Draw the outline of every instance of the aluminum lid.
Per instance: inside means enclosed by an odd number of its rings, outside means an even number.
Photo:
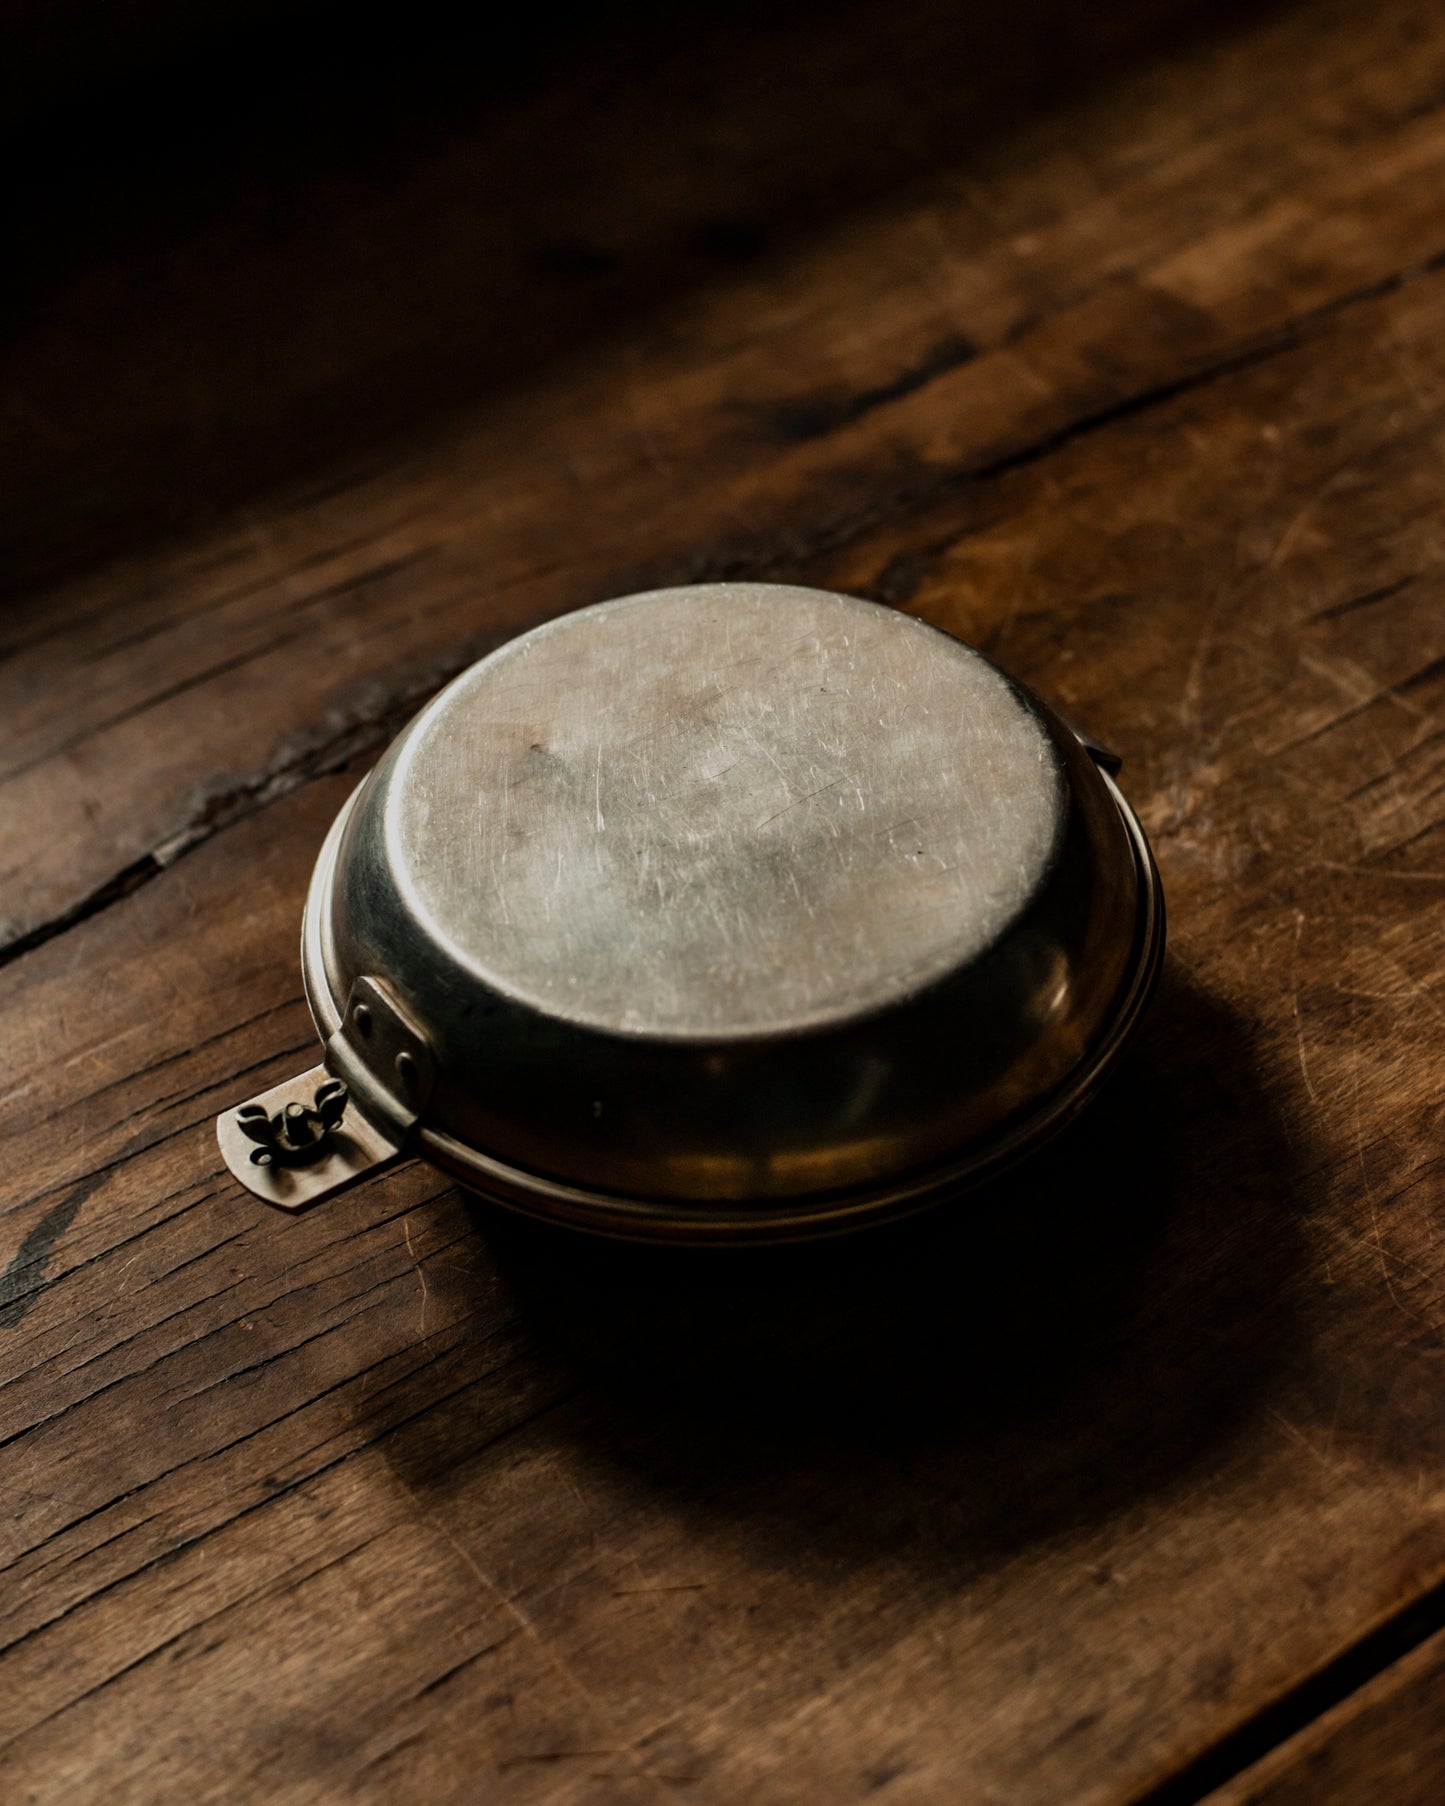
[[[972,648],[917,620],[848,596],[762,583],[661,590],[581,610],[516,639],[454,680],[404,732],[346,809],[323,850],[307,911],[303,966],[328,1068],[222,1118],[221,1143],[237,1176],[273,1202],[300,1208],[409,1147],[505,1202],[613,1233],[731,1239],[815,1232],[902,1209],[1011,1157],[1074,1107],[1104,1069],[1152,983],[1163,935],[1156,880],[1141,831],[1108,774],[1069,728]],[[314,1090],[331,1075],[352,1092],[342,1118],[327,1124]]]

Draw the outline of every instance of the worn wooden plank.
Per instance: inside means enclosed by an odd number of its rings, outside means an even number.
[[[269,0],[215,0],[202,14],[147,0],[118,16],[91,0],[11,1],[0,123],[21,104],[36,117],[12,141],[18,176],[8,196],[15,349],[0,440],[0,588],[150,537],[336,459],[369,458],[393,433],[521,380],[559,352],[811,234],[1193,29],[1219,29],[1220,7],[1205,0],[1129,0],[1102,16],[1053,0],[1023,0],[1007,14],[920,0],[883,10],[872,0],[701,1],[682,20],[649,5],[561,0],[541,14],[468,16],[429,0],[387,34],[362,30],[334,0],[305,0],[282,11]],[[138,80],[134,50],[168,32],[201,50],[189,68],[163,57]],[[43,69],[63,44],[74,66],[66,105]],[[26,43],[17,4],[52,44]]]
[[[1436,1635],[1210,1798],[1208,1806],[1313,1806],[1325,1800],[1332,1806],[1369,1806],[1385,1800],[1392,1806],[1433,1806],[1445,1793],[1445,1633]]]
[[[942,170],[691,298],[681,297],[371,473],[257,506],[239,526],[93,573],[11,623],[0,734],[14,760],[1,892],[24,951],[0,975],[0,1200],[11,1261],[0,1285],[1,1774],[7,1799],[537,1799],[1185,1801],[1260,1722],[1445,1585],[1439,1028],[1445,628],[1438,526],[1445,274],[1436,271],[1445,33],[1425,9],[1308,5],[1186,47],[992,146],[929,152]],[[635,576],[740,568],[872,592],[964,633],[1122,748],[1169,887],[1176,957],[1137,1058],[1064,1147],[965,1214],[860,1246],[717,1262],[584,1247],[507,1224],[413,1167],[295,1223],[273,1218],[224,1181],[210,1126],[218,1106],[311,1058],[294,943],[309,860],[368,750],[447,670],[514,626]],[[1431,1773],[1420,1717],[1438,1658],[1428,1650],[1239,1784],[1232,1798],[1297,1798]]]
[[[142,890],[15,962],[1,978],[11,1234],[28,1238],[8,1307],[8,1548],[3,1771],[20,1798],[233,1799],[264,1788],[299,1798],[647,1798],[1127,1801],[1158,1786],[1445,1578],[1439,1111],[1441,569],[1436,537],[1445,276],[1424,274],[1321,325],[1305,342],[1080,437],[1044,458],[896,514],[793,572],[888,594],[979,641],[1122,746],[1171,892],[1177,962],[1133,1069],[1059,1154],[959,1221],[832,1253],[713,1265],[574,1247],[477,1216],[420,1171],[382,1182],[299,1224],[271,1219],[221,1182],[208,1119],[219,1102],[307,1057],[293,942],[308,863],[347,778],[309,783],[217,834]]]
[[[1397,0],[1368,16],[1349,6],[1301,7],[1112,82],[990,146],[938,126],[980,76],[933,77],[929,174],[909,163],[910,186],[809,236],[793,215],[758,262],[605,334],[407,452],[331,478],[182,549],[108,568],[17,612],[0,676],[0,852],[7,940],[20,947],[157,871],[224,822],[379,740],[439,681],[504,634],[550,613],[653,578],[790,569],[913,496],[945,488],[1294,336],[1445,255],[1444,28],[1432,10]],[[219,245],[200,228],[168,290],[139,295],[147,319],[185,312],[184,272],[225,283],[249,244],[280,331],[296,314],[268,257],[298,255],[226,217]],[[43,315],[16,363],[31,384],[54,364],[73,373],[83,329],[103,300],[83,294]],[[384,198],[403,293],[415,252],[405,234],[447,164]],[[679,230],[675,200],[646,193],[632,228],[648,236]],[[301,311],[312,359],[335,338],[331,290]],[[341,207],[336,229],[374,255],[375,218]],[[746,91],[745,120],[777,111],[768,82]],[[113,477],[147,459],[106,435]],[[745,159],[736,194],[755,199],[765,161]],[[225,360],[237,337],[223,308],[212,322]],[[25,440],[15,450],[30,483],[45,462]],[[844,59],[846,92],[861,91],[863,54]],[[133,354],[154,377],[158,347],[142,335]],[[474,180],[455,204],[466,219],[482,205]],[[38,403],[17,390],[16,419]],[[361,373],[381,354],[368,337]]]

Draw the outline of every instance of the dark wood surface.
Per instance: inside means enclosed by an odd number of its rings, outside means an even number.
[[[1210,1799],[1210,1806],[1312,1806],[1326,1800],[1337,1806],[1435,1806],[1445,1789],[1445,1635],[1438,1634],[1385,1670],[1284,1745],[1269,1754]]]
[[[1445,708],[1445,18],[1417,0],[1219,11],[1141,4],[1085,28],[1040,3],[983,15],[907,0],[890,7],[712,13],[620,31],[591,16],[502,76],[403,60],[393,112],[325,93],[313,119],[241,113],[175,161],[101,135],[34,171],[5,378],[6,600],[0,604],[0,1254],[1,1772],[6,1800],[954,1801],[1116,1806],[1441,1797],[1439,1629],[1445,1619],[1445,1196],[1441,1185]],[[739,574],[821,582],[887,600],[965,635],[1121,750],[1171,902],[1170,969],[1129,1068],[1057,1150],[965,1211],[861,1244],[715,1261],[584,1246],[513,1223],[412,1167],[293,1223],[246,1199],[219,1168],[213,1114],[313,1057],[295,947],[304,885],[322,833],[359,771],[438,683],[517,628],[644,582]]]

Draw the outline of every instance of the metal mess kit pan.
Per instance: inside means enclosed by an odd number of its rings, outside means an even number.
[[[1148,998],[1161,961],[1165,922],[1158,876],[1141,826],[1114,780],[1118,762],[968,645],[896,610],[832,593],[755,582],[664,589],[579,610],[513,640],[457,677],[406,728],[344,807],[322,846],[304,912],[301,965],[323,1063],[219,1117],[219,1144],[232,1173],[257,1196],[288,1211],[312,1206],[397,1160],[418,1155],[482,1195],[534,1215],[619,1237],[719,1243],[807,1237],[883,1220],[958,1193],[1017,1159],[1064,1124],[1097,1088]]]

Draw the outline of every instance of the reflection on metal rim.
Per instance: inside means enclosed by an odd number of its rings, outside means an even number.
[[[884,1185],[780,1200],[701,1202],[632,1197],[567,1183],[502,1161],[422,1121],[416,1135],[417,1152],[481,1196],[530,1215],[620,1239],[740,1245],[821,1237],[904,1216],[979,1186],[1008,1169],[1062,1130],[1091,1098],[1115,1062],[1155,989],[1163,958],[1165,923],[1162,889],[1149,843],[1133,809],[1101,762],[1100,775],[1116,805],[1132,846],[1138,879],[1138,916],[1129,978],[1097,1042],[1065,1082],[1044,1101],[959,1158],[937,1163]],[[327,943],[331,889],[338,847],[357,791],[333,824],[319,857],[303,922],[302,963],[308,1001],[322,1040],[329,1040],[342,1021]]]

